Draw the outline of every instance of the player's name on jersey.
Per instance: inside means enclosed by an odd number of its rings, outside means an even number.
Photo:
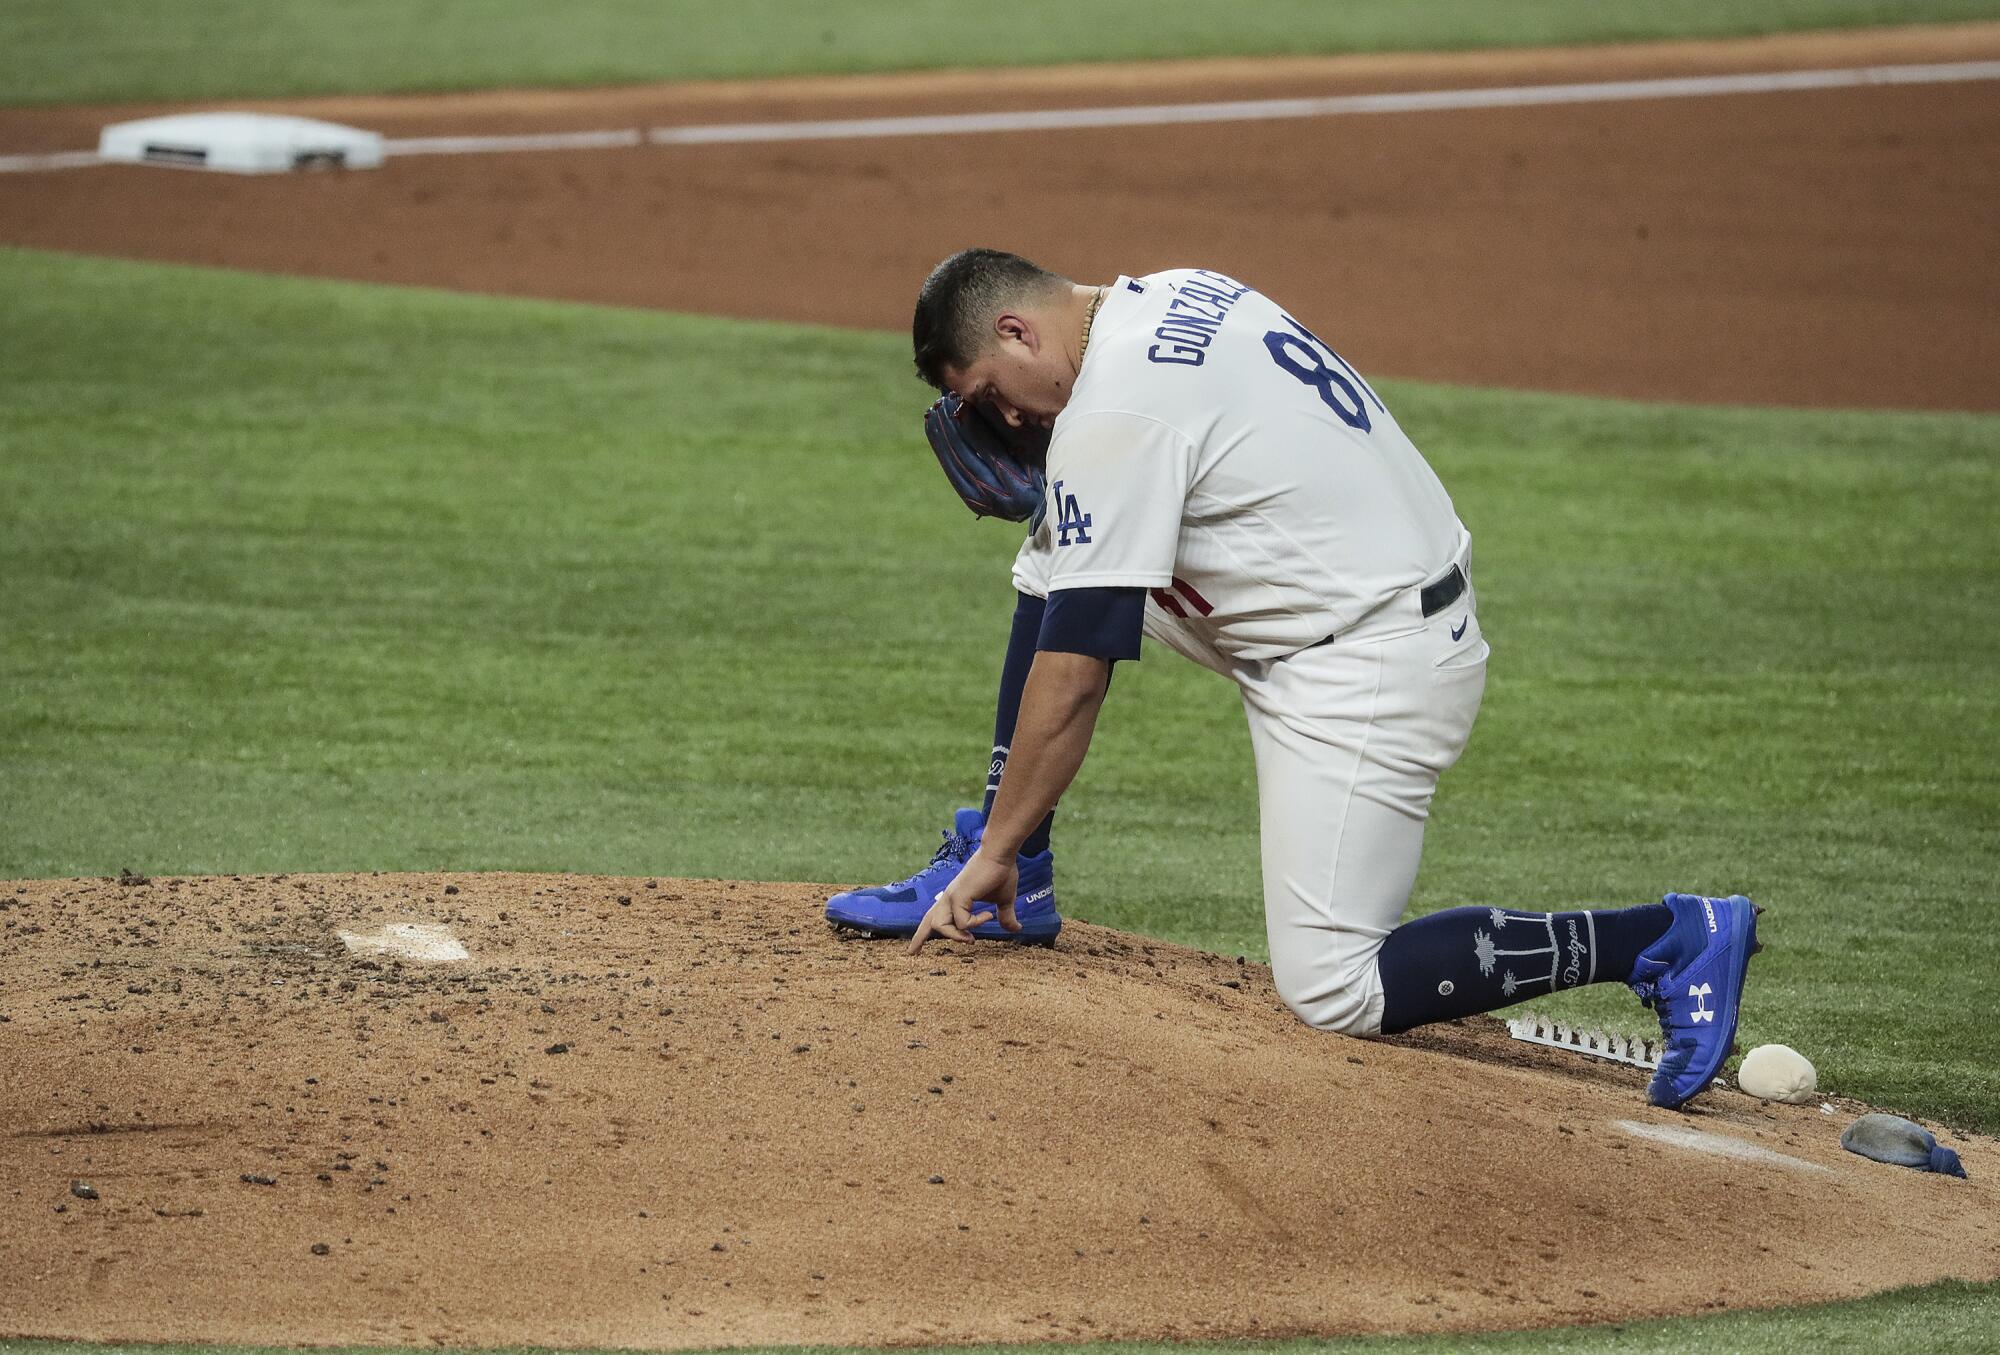
[[[1175,295],[1168,305],[1167,316],[1153,333],[1160,342],[1148,348],[1148,360],[1158,364],[1200,366],[1206,361],[1207,350],[1235,304],[1252,289],[1224,275],[1208,270],[1196,270],[1196,275],[1211,280],[1211,285],[1183,283],[1173,287]]]

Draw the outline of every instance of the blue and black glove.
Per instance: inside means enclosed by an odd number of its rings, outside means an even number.
[[[925,433],[949,482],[975,515],[1030,522],[1032,531],[1039,526],[1046,504],[1044,467],[1049,441],[1048,430],[1030,426],[1011,428],[1001,416],[981,406],[967,406],[955,395],[947,394],[931,405],[924,418]]]

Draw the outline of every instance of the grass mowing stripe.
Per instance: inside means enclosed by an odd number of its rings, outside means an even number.
[[[957,14],[900,0],[731,0],[596,0],[553,7],[535,0],[348,0],[334,7],[312,0],[192,0],[168,7],[151,0],[10,0],[0,11],[0,102],[16,104],[580,85],[984,65],[1030,65],[1093,60],[1470,48],[1758,34],[1841,26],[1986,19],[2000,16],[2000,0],[1656,0],[1646,5],[1607,5],[1598,0],[1375,0],[1261,0],[1255,5],[1218,6],[1207,0],[1014,0],[1001,21],[970,28]]]
[[[0,477],[0,875],[344,869],[510,868],[854,881],[906,874],[983,777],[992,687],[1011,607],[1012,528],[971,521],[939,483],[915,428],[925,398],[899,338],[19,253],[1,253]],[[2000,530],[2000,418],[1691,409],[1390,383],[1385,394],[1451,488],[1477,540],[1474,576],[1495,656],[1485,711],[1463,764],[1445,778],[1415,904],[1606,905],[1654,898],[1667,888],[1744,889],[1775,907],[1743,1022],[1745,1044],[1782,1040],[1814,1056],[1826,1087],[1967,1127],[2000,1128],[2000,1047],[1968,994],[2000,959],[1983,906],[2000,840],[1995,631],[2000,567],[1967,546]],[[1158,651],[1120,673],[1092,756],[1062,812],[1057,841],[1065,907],[1093,921],[1262,958],[1254,789],[1240,713],[1228,684]],[[1608,987],[1566,997],[1558,1013],[1643,1029],[1630,998]]]
[[[1554,1352],[1558,1355],[1679,1355],[1690,1350],[1728,1351],[1732,1355],[1791,1355],[1801,1349],[1837,1349],[1855,1355],[1898,1355],[1921,1350],[1927,1355],[1971,1355],[1991,1351],[1991,1334],[2000,1318],[2000,1285],[1942,1284],[1893,1291],[1862,1300],[1819,1306],[1739,1312],[1610,1326],[1558,1328],[1484,1334],[1188,1343],[1094,1343],[1037,1347],[1077,1355],[1199,1355],[1232,1351],[1239,1355],[1514,1355],[1518,1352]],[[0,1342],[0,1355],[196,1355],[219,1348],[193,1345],[91,1344],[31,1340]],[[1018,1355],[1019,1346],[900,1347],[908,1355]],[[738,1347],[733,1355],[836,1355],[840,1347]],[[239,1346],[226,1348],[233,1355],[288,1355],[289,1347]],[[331,1347],[325,1355],[373,1355],[380,1347]],[[536,1355],[530,1348],[510,1348],[487,1355]]]

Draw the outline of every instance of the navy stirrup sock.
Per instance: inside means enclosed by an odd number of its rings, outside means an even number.
[[[1459,907],[1414,920],[1391,931],[1377,960],[1385,997],[1382,1033],[1395,1034],[1421,1025],[1494,1010],[1545,994],[1597,982],[1627,982],[1640,953],[1667,932],[1673,917],[1664,903],[1621,910],[1533,913],[1490,907]]]
[[[982,813],[990,817],[1013,736],[1025,685],[1036,654],[1046,600],[1019,592],[1002,672],[996,707],[994,745],[987,775]],[[1054,814],[1052,810],[1022,844],[1019,854],[1031,856],[1049,849]]]

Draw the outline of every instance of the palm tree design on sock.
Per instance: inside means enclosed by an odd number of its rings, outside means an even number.
[[[1482,975],[1490,978],[1500,957],[1547,956],[1549,968],[1548,973],[1523,979],[1517,978],[1511,967],[1502,972],[1501,989],[1503,996],[1511,999],[1522,985],[1546,982],[1553,992],[1560,962],[1553,914],[1524,915],[1508,913],[1495,906],[1488,911],[1494,932],[1501,932],[1509,922],[1535,924],[1543,928],[1545,945],[1527,949],[1499,949],[1493,935],[1483,930],[1476,930],[1474,934],[1475,957]]]

